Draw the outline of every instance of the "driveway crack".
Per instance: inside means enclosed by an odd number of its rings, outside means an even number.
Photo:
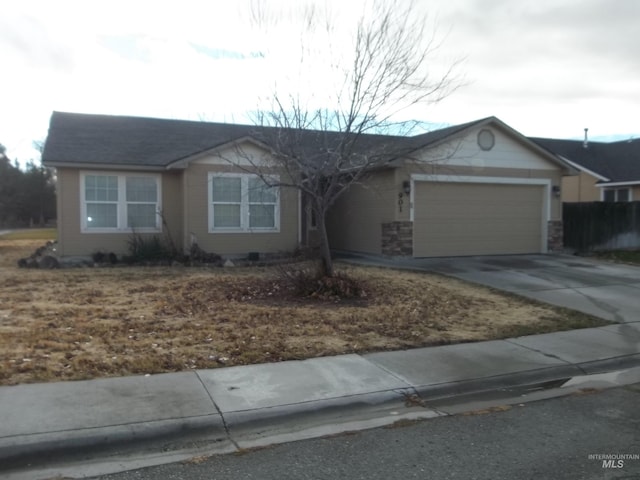
[[[593,297],[582,291],[585,288],[593,288],[595,287],[572,287],[563,282],[560,281],[552,276],[541,274],[537,272],[529,272],[528,275],[532,276],[532,277],[547,281],[554,281],[561,285],[561,288],[553,288],[537,290],[535,292],[570,290],[583,297],[596,307],[612,315],[614,319],[613,321],[617,323],[624,323],[625,319],[619,314],[619,309],[605,302]],[[598,285],[595,288],[599,288],[607,286],[622,286],[627,285],[624,283],[618,283],[620,284]],[[514,270],[522,273],[520,270]]]

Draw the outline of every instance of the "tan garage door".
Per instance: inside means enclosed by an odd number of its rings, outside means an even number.
[[[542,252],[543,187],[535,185],[517,185],[501,184],[416,182],[414,196],[414,256],[420,257],[536,253]]]

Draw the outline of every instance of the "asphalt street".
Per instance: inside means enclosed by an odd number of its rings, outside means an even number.
[[[102,480],[164,480],[313,479],[432,479],[511,480],[515,479],[624,480],[640,479],[640,383],[627,387],[601,391],[587,390],[578,394],[514,406],[476,411],[449,417],[441,417],[414,423],[313,440],[292,443],[227,455],[195,458],[189,461],[94,478]]]

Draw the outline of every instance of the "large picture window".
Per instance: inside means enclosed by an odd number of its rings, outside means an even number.
[[[275,231],[279,230],[279,199],[278,188],[265,183],[259,176],[247,174],[221,174],[209,173],[209,231],[214,232]],[[267,181],[273,180],[275,184],[277,177],[270,177]]]
[[[160,175],[148,175],[97,173],[82,173],[81,178],[81,227],[83,232],[114,232],[139,230],[144,231],[160,231]]]

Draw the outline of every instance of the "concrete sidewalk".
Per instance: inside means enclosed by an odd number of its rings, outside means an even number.
[[[640,366],[640,322],[494,341],[360,355],[347,355],[277,363],[132,377],[0,387],[0,473],[67,459],[85,459],[137,450],[167,453],[200,446],[210,451],[230,451],[299,437],[300,432],[315,436],[331,432],[323,429],[328,423],[348,425],[342,430],[358,428],[348,422],[377,419],[426,418],[444,414],[442,410],[429,405],[446,403],[443,398],[526,385],[532,385],[584,375]]]

